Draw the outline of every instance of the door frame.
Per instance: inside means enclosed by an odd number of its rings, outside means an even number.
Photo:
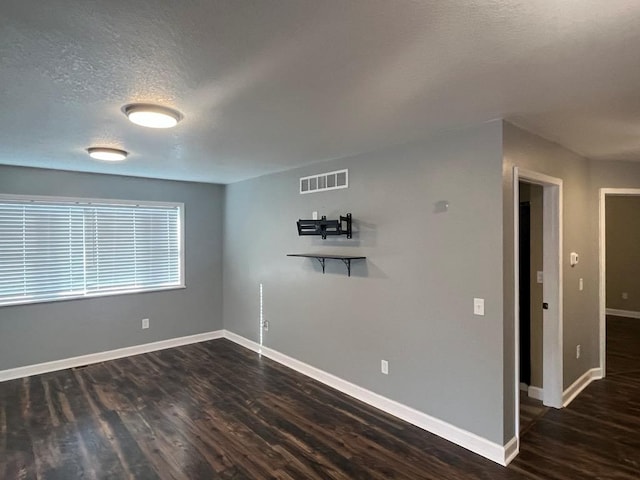
[[[563,385],[563,280],[562,257],[563,233],[563,180],[558,178],[513,166],[514,242],[514,279],[515,283],[514,296],[515,390],[515,430],[519,446],[519,429],[520,425],[519,404],[520,397],[519,382],[520,355],[519,338],[519,248],[518,242],[519,228],[519,181],[543,186],[543,299],[551,307],[543,312],[543,401],[544,405],[562,409]]]
[[[599,195],[599,297],[600,361],[600,367],[602,378],[606,377],[606,196],[640,196],[640,189],[628,188],[600,188]]]

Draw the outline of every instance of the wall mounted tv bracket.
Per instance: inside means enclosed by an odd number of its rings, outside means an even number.
[[[298,233],[300,236],[307,235],[321,236],[324,240],[329,236],[338,236],[345,235],[348,239],[352,238],[352,217],[351,213],[347,213],[346,216],[340,216],[338,220],[327,220],[325,215],[318,220],[308,220],[298,219],[297,224]]]

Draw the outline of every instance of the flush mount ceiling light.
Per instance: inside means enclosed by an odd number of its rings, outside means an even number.
[[[182,119],[182,115],[178,111],[165,107],[155,105],[143,104],[131,104],[123,107],[123,111],[130,121],[135,124],[151,128],[170,128],[175,126]]]
[[[91,147],[87,149],[87,151],[91,158],[99,160],[108,161],[122,161],[126,159],[128,152],[119,149],[100,147]]]

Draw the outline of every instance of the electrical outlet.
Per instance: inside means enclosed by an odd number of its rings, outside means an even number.
[[[381,360],[381,373],[388,375],[389,371],[389,368],[388,361],[384,360]]]
[[[579,343],[576,347],[576,358],[579,359],[581,355],[581,346]]]
[[[542,284],[544,281],[544,272],[542,271],[537,271],[536,277],[537,281],[538,284]]]
[[[265,320],[262,323],[263,330],[265,331],[269,331],[269,321]]]
[[[318,213],[317,211],[313,211],[312,214],[312,219],[314,220],[318,220]]]
[[[148,329],[149,327],[149,319],[147,318],[143,319],[142,320],[142,329]]]
[[[628,298],[628,292],[622,292],[622,299],[627,300]]]

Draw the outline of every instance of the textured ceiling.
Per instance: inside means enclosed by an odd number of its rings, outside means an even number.
[[[591,158],[640,160],[640,1],[634,0],[193,0],[55,0],[1,0],[0,5],[0,163],[71,170],[226,183],[321,160],[346,156],[424,137],[433,132],[504,117]],[[119,109],[134,101],[157,103],[178,108],[186,118],[173,130],[156,131],[130,124]],[[92,161],[84,150],[93,145],[120,147],[131,152],[128,161],[119,165]]]

